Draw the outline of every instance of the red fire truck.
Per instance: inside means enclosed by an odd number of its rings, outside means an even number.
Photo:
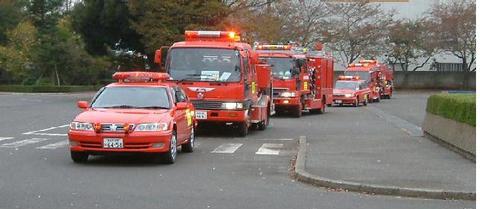
[[[271,100],[271,69],[268,65],[260,63],[256,52],[252,50],[250,45],[239,41],[240,37],[235,32],[215,31],[185,31],[185,41],[174,43],[169,49],[166,57],[165,68],[171,77],[175,81],[184,89],[194,105],[196,110],[195,115],[200,127],[207,124],[224,125],[236,127],[240,136],[247,136],[250,127],[254,126],[262,131],[268,126],[271,113],[274,109]],[[162,63],[162,49],[156,51],[155,63]]]
[[[300,117],[305,109],[311,112],[320,113],[325,111],[326,105],[332,104],[333,84],[333,59],[326,56],[320,53],[307,53],[295,51],[292,45],[257,45],[256,50],[259,54],[260,58],[264,60],[272,66],[273,88],[273,96],[276,112],[284,111],[293,113],[294,117]]]
[[[369,102],[379,102],[383,98],[391,98],[393,91],[393,73],[386,65],[378,63],[376,60],[362,60],[358,63],[350,64],[346,70],[344,74],[347,76],[359,76],[363,80],[368,81],[371,92],[369,96]]]

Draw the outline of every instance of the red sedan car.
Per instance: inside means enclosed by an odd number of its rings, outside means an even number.
[[[336,81],[334,90],[333,91],[333,100],[334,104],[341,105],[339,106],[348,105],[358,106],[361,102],[365,107],[368,103],[370,95],[370,90],[367,83],[363,80],[356,76],[340,76],[338,80]]]
[[[119,72],[112,76],[118,81],[103,88],[97,93],[90,104],[85,101],[78,101],[78,107],[85,110],[73,119],[68,132],[72,160],[77,163],[86,162],[90,155],[102,155],[114,153],[151,153],[155,158],[160,159],[168,163],[174,163],[176,158],[178,145],[185,152],[192,152],[194,148],[195,138],[194,132],[196,123],[194,116],[194,108],[181,88],[174,83],[167,81],[170,75],[163,73],[139,72]]]

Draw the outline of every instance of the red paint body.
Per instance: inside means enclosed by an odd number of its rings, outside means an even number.
[[[345,72],[345,75],[350,76],[354,76],[358,75],[369,83],[370,93],[369,97],[370,101],[380,101],[381,98],[390,98],[393,94],[393,72],[385,64],[381,64],[374,60],[363,60],[358,63],[349,65]]]
[[[118,108],[93,108],[89,106],[84,106],[87,102],[78,102],[85,108],[83,112],[76,116],[73,121],[93,124],[103,128],[92,130],[72,130],[72,127],[68,132],[68,136],[71,145],[70,148],[72,152],[79,152],[91,154],[97,154],[118,153],[122,152],[131,153],[161,153],[168,152],[173,129],[177,134],[177,145],[188,143],[196,123],[193,117],[194,108],[192,103],[186,100],[181,108],[179,103],[175,103],[172,88],[178,86],[173,82],[158,80],[160,81],[134,82],[127,82],[121,81],[107,85],[106,88],[123,87],[165,88],[169,98],[170,109],[144,109],[130,108],[126,109]],[[136,125],[147,123],[164,123],[169,125],[166,130],[140,132],[135,130]],[[104,148],[104,138],[117,138],[123,140],[123,148]],[[132,127],[127,130],[107,130],[113,123],[115,126]],[[157,73],[135,72],[130,72],[126,74],[133,74],[137,73],[148,76],[148,75]],[[158,146],[160,142],[164,146]]]
[[[370,94],[370,89],[366,81],[357,79],[339,79],[336,83],[335,88],[333,91],[333,100],[334,104],[339,105],[351,105],[358,106],[362,102],[365,106],[368,102],[368,98]],[[340,84],[358,85],[358,89],[352,88],[339,88]]]
[[[271,81],[270,76],[271,70],[269,66],[259,63],[257,54],[252,49],[249,44],[238,42],[238,38],[223,37],[223,35],[231,36],[231,33],[222,32],[217,34],[215,31],[200,31],[196,37],[194,32],[186,32],[186,41],[174,43],[168,50],[166,70],[171,74],[173,79],[181,86],[190,98],[196,109],[197,120],[200,125],[208,123],[212,124],[225,124],[238,126],[242,136],[246,135],[246,132],[251,125],[255,124],[260,127],[266,127],[269,121],[270,111],[274,107],[271,101],[271,93],[269,90],[271,86]],[[212,81],[197,79],[185,80],[173,78],[173,74],[181,72],[171,66],[183,64],[172,57],[181,55],[174,55],[188,49],[197,56],[203,56],[201,61],[196,64],[202,64],[211,60],[220,61],[219,56],[206,53],[205,49],[234,51],[239,57],[235,58],[239,60],[238,71],[240,78],[234,81],[221,81],[217,78]],[[187,65],[187,69],[197,70],[199,67],[193,64]],[[227,108],[227,103],[234,103],[240,105],[235,108]],[[213,71],[210,69],[204,69],[201,73]],[[224,71],[217,71],[222,73],[220,77],[224,77]],[[161,63],[161,60],[157,59],[156,63]],[[222,58],[230,61],[231,58]],[[199,34],[206,34],[204,37]]]
[[[273,94],[276,111],[293,111],[296,116],[300,116],[303,110],[308,110],[324,112],[326,105],[332,104],[333,98],[333,59],[325,56],[301,53],[293,51],[288,45],[263,45],[256,47],[260,57],[271,64],[274,65],[281,60],[290,60],[299,71],[287,76],[273,75]],[[278,68],[276,70],[283,70]]]

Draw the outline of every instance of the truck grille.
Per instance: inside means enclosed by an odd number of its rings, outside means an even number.
[[[273,91],[273,97],[276,98],[274,97],[279,97],[282,92],[288,91],[288,89],[284,88],[286,89],[282,88],[274,88]]]
[[[211,101],[199,100],[195,100],[191,102],[193,103],[193,104],[196,109],[221,109],[222,107],[222,103],[224,102],[218,101]]]

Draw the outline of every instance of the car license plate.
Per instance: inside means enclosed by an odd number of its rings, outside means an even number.
[[[196,120],[197,119],[207,119],[207,111],[195,111]]]
[[[109,148],[118,149],[123,148],[123,139],[121,138],[104,138],[103,145],[104,148]]]
[[[335,103],[342,103],[342,100],[335,100]]]

